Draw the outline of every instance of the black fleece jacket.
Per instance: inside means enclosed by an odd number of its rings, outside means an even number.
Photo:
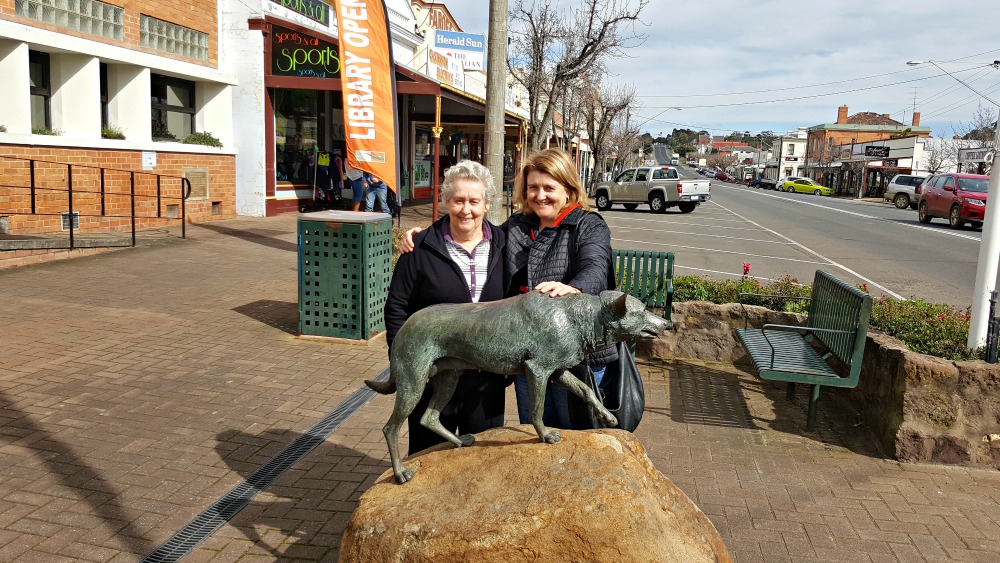
[[[449,256],[441,227],[446,228],[447,216],[437,221],[414,237],[414,251],[400,256],[394,270],[384,311],[384,318],[390,350],[395,336],[406,320],[415,312],[428,306],[443,303],[471,303],[470,290],[458,266]],[[480,302],[495,301],[503,298],[504,271],[502,258],[506,239],[503,229],[484,221],[491,230],[491,240],[487,274],[485,280],[477,279],[483,286]]]

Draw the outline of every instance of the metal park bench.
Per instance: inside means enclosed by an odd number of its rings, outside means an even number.
[[[761,379],[788,382],[787,395],[792,399],[796,383],[811,384],[812,388],[806,428],[814,429],[820,388],[824,386],[852,388],[857,386],[862,365],[872,301],[869,295],[823,271],[817,270],[810,298],[790,297],[809,301],[809,309],[805,326],[766,324],[761,329],[747,328],[737,329],[736,334],[748,352],[754,368]],[[840,375],[827,361],[832,355],[845,365],[847,376]],[[745,297],[758,294],[740,293],[739,300],[742,305]]]
[[[674,291],[673,282],[673,272],[674,254],[670,252],[620,249],[613,249],[613,261],[618,289],[635,297],[644,302],[648,308],[663,308],[662,316],[672,327],[671,310]]]

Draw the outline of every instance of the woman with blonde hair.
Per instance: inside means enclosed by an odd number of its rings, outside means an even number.
[[[589,211],[586,196],[575,165],[567,153],[553,148],[530,154],[525,160],[515,181],[513,199],[516,212],[503,225],[507,235],[505,255],[506,296],[513,296],[533,289],[554,297],[583,292],[595,295],[614,286],[614,274],[611,264],[611,230],[600,214]],[[565,429],[572,428],[568,406],[568,394],[565,389],[550,384],[546,396],[543,424]],[[606,365],[617,360],[617,350],[612,346],[593,352],[587,359],[598,383],[603,376]],[[530,423],[527,381],[523,375],[514,379],[520,423]]]

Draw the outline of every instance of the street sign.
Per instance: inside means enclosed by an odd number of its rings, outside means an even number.
[[[890,147],[884,146],[866,146],[865,149],[865,157],[885,158],[889,157]]]
[[[969,148],[959,149],[958,154],[958,163],[992,163],[993,159],[993,150],[989,148],[981,147],[979,148]]]

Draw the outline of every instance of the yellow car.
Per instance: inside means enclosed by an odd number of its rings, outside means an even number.
[[[807,178],[799,178],[794,180],[785,182],[782,187],[786,192],[809,193],[816,195],[832,196],[833,192],[831,188],[821,185]]]

